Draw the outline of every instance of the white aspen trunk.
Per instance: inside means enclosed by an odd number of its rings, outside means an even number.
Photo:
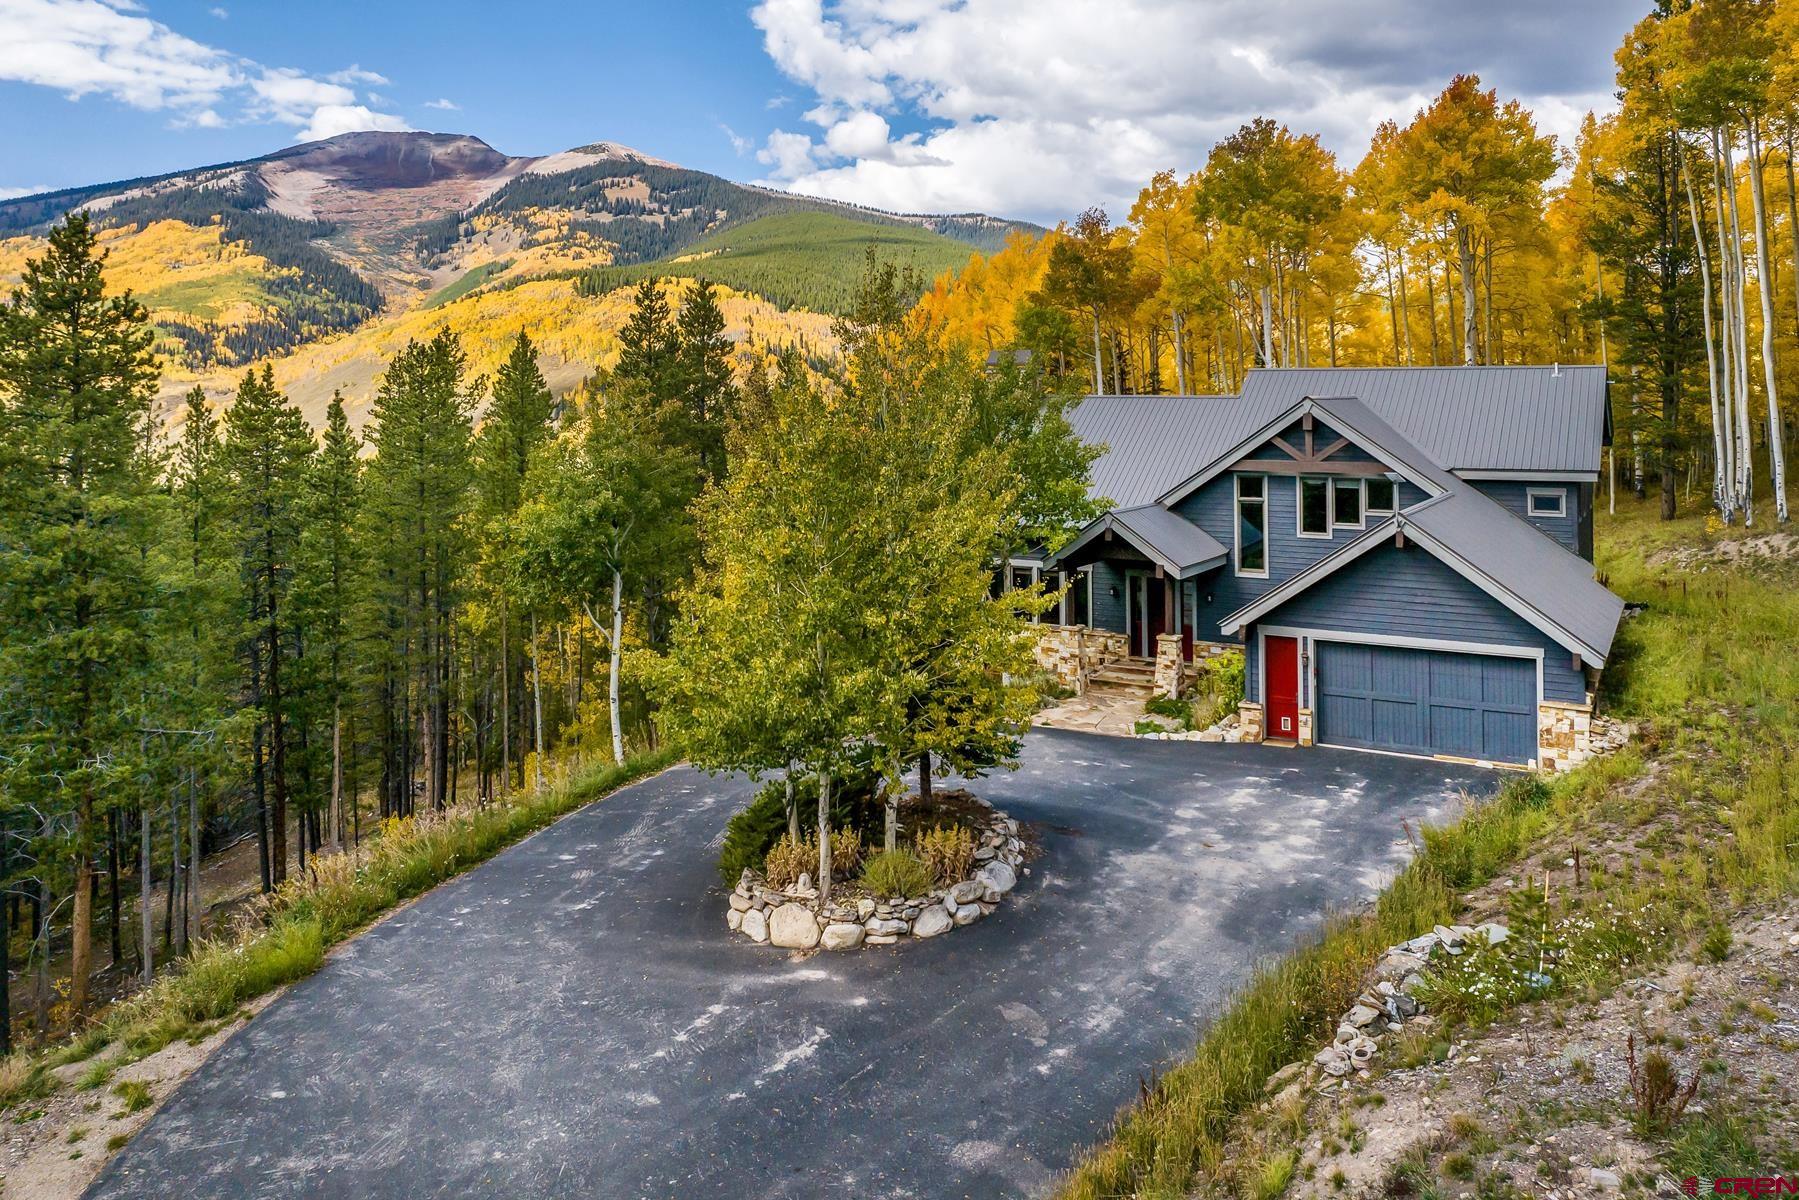
[[[203,894],[201,888],[201,826],[199,792],[194,770],[190,767],[188,772],[189,842],[189,902],[186,912],[186,942],[190,947],[197,943],[201,933],[201,916],[203,904]]]
[[[1397,261],[1401,328],[1404,334],[1404,365],[1415,365],[1415,360],[1409,314],[1409,300],[1406,277],[1404,249],[1402,245],[1397,254]]]
[[[830,893],[832,864],[829,820],[831,777],[828,769],[822,766],[818,772],[819,792],[818,817],[819,868],[818,886],[820,902],[828,901]]]
[[[620,686],[622,623],[622,574],[615,566],[612,581],[612,617],[609,660],[609,698],[611,733],[615,763],[622,765],[624,761],[624,751],[620,710]]]
[[[1753,454],[1748,365],[1747,283],[1739,203],[1731,138],[1723,139],[1724,179],[1729,208],[1734,278],[1733,297],[1736,318],[1734,323],[1738,445],[1736,458],[1738,501],[1743,513],[1745,528],[1753,524]]]
[[[501,795],[509,794],[511,782],[511,757],[510,722],[511,714],[509,689],[510,669],[509,636],[509,604],[502,598],[501,617],[501,644],[500,667],[502,754]]]
[[[331,840],[334,846],[341,847],[343,840],[343,791],[344,777],[341,739],[342,731],[341,699],[334,700],[334,712],[332,734],[332,788],[330,812]]]
[[[1739,505],[1738,482],[1736,464],[1738,441],[1736,430],[1737,378],[1735,367],[1735,304],[1733,300],[1734,273],[1729,249],[1725,195],[1722,183],[1722,149],[1719,133],[1715,130],[1711,132],[1714,203],[1719,257],[1719,288],[1720,310],[1719,322],[1721,402],[1725,451],[1721,469],[1723,474],[1723,519],[1727,522],[1733,521]]]
[[[1690,219],[1698,253],[1702,284],[1702,315],[1708,371],[1708,385],[1714,448],[1714,458],[1712,498],[1721,515],[1727,519],[1729,515],[1724,506],[1724,445],[1725,433],[1721,417],[1718,378],[1717,355],[1714,343],[1712,304],[1712,284],[1708,250],[1702,229],[1696,196],[1686,155],[1681,153],[1681,173],[1687,199]]]
[[[1172,327],[1177,389],[1178,394],[1188,394],[1185,336],[1182,315],[1178,308],[1171,308]]]
[[[794,773],[797,765],[790,759],[784,772],[786,813],[788,818],[789,839],[796,845],[801,841],[801,832],[796,802]]]
[[[1092,321],[1094,378],[1094,394],[1099,395],[1105,394],[1101,341],[1101,331],[1099,315],[1095,310]]]
[[[1784,484],[1783,442],[1775,366],[1773,299],[1767,245],[1769,234],[1765,211],[1763,171],[1759,122],[1752,118],[1748,124],[1747,143],[1753,213],[1758,292],[1762,317],[1762,353],[1768,420],[1768,436],[1770,463],[1770,484],[1773,494],[1777,523],[1784,524],[1789,520]]]
[[[140,925],[143,980],[146,986],[153,982],[154,963],[152,877],[151,820],[147,804],[140,804]]]
[[[531,652],[533,683],[535,791],[540,795],[546,790],[543,762],[544,751],[543,738],[540,658],[537,614],[532,613],[532,639]]]
[[[1263,341],[1262,354],[1262,365],[1271,368],[1274,364],[1272,339],[1273,335],[1272,290],[1271,286],[1265,284],[1260,290]]]
[[[1475,322],[1476,282],[1471,229],[1464,223],[1458,221],[1456,231],[1459,269],[1463,295],[1463,310],[1462,317],[1465,367],[1476,365]]]

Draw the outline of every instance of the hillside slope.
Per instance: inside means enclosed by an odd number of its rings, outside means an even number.
[[[135,290],[149,307],[166,367],[165,394],[173,397],[197,380],[216,392],[248,365],[268,361],[309,395],[321,385],[307,371],[329,362],[356,409],[365,403],[379,360],[411,332],[448,326],[485,345],[494,312],[506,312],[546,344],[560,341],[572,356],[554,372],[572,382],[606,360],[622,313],[611,291],[647,275],[708,276],[732,288],[733,336],[741,341],[828,350],[828,323],[816,315],[840,310],[870,245],[932,277],[1028,226],[978,214],[943,216],[893,214],[743,185],[604,141],[541,157],[514,157],[467,135],[368,132],[294,146],[260,158],[166,175],[0,201],[0,290],[16,280],[27,258],[41,251],[43,229],[72,209],[85,209],[102,228],[113,284]]]

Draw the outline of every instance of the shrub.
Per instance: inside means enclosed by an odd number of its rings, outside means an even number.
[[[763,870],[767,853],[788,830],[785,778],[773,778],[759,789],[749,806],[735,814],[728,822],[718,864],[721,882],[734,888],[745,868]],[[878,775],[870,768],[857,767],[834,783],[830,819],[834,828],[853,830],[866,838],[884,822],[884,808],[879,797]],[[817,783],[815,775],[795,778],[794,796],[803,835],[817,829]]]
[[[1193,719],[1202,726],[1209,726],[1237,711],[1245,695],[1246,666],[1243,652],[1232,650],[1208,660],[1203,667],[1196,688],[1196,699],[1193,706]]]
[[[930,830],[919,833],[914,839],[914,850],[917,857],[926,867],[938,884],[945,886],[952,885],[967,878],[972,865],[975,846],[972,834],[965,827],[940,825]]]
[[[777,888],[784,888],[795,884],[801,874],[808,874],[815,870],[818,858],[817,843],[803,838],[797,842],[784,832],[766,854],[763,870],[770,885]]]
[[[1730,928],[1723,924],[1715,924],[1707,931],[1700,944],[1700,950],[1707,962],[1720,963],[1728,956],[1733,942],[1733,935]]]
[[[153,1097],[148,1085],[138,1079],[119,1083],[113,1090],[125,1106],[117,1116],[123,1116],[137,1113],[153,1104]]]
[[[831,865],[834,878],[850,879],[862,864],[864,849],[862,837],[854,829],[843,827],[835,830],[831,836]]]
[[[1172,719],[1178,721],[1182,729],[1193,729],[1195,719],[1195,707],[1193,701],[1157,695],[1145,702],[1146,713]]]
[[[861,883],[872,894],[885,897],[908,897],[920,895],[930,890],[933,878],[931,869],[910,851],[901,849],[893,851],[882,851],[872,856],[864,867]]]
[[[1697,1071],[1683,1088],[1676,1067],[1659,1049],[1651,1050],[1640,1065],[1636,1055],[1634,1032],[1627,1039],[1627,1063],[1630,1089],[1634,1104],[1639,1131],[1645,1134],[1663,1129],[1679,1118],[1695,1094],[1699,1081]]]

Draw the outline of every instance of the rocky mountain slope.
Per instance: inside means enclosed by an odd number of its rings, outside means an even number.
[[[617,292],[645,275],[704,276],[722,283],[733,335],[747,347],[827,350],[830,313],[840,308],[869,245],[931,277],[1034,227],[976,213],[946,216],[893,214],[730,182],[611,142],[597,142],[542,157],[512,157],[467,134],[361,132],[284,149],[257,159],[0,201],[0,291],[17,278],[48,224],[75,209],[86,209],[104,230],[112,283],[135,290],[151,311],[165,363],[165,403],[198,382],[224,398],[248,365],[269,361],[302,407],[319,412],[333,388],[342,387],[354,413],[365,409],[387,355],[407,338],[454,327],[470,345],[473,369],[488,370],[520,327],[544,345],[546,371],[559,386],[570,386],[607,360],[627,306]]]

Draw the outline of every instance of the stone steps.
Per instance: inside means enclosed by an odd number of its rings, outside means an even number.
[[[1119,660],[1107,663],[1089,674],[1086,691],[1090,694],[1131,697],[1147,700],[1155,694],[1155,671],[1153,663],[1131,660]]]

